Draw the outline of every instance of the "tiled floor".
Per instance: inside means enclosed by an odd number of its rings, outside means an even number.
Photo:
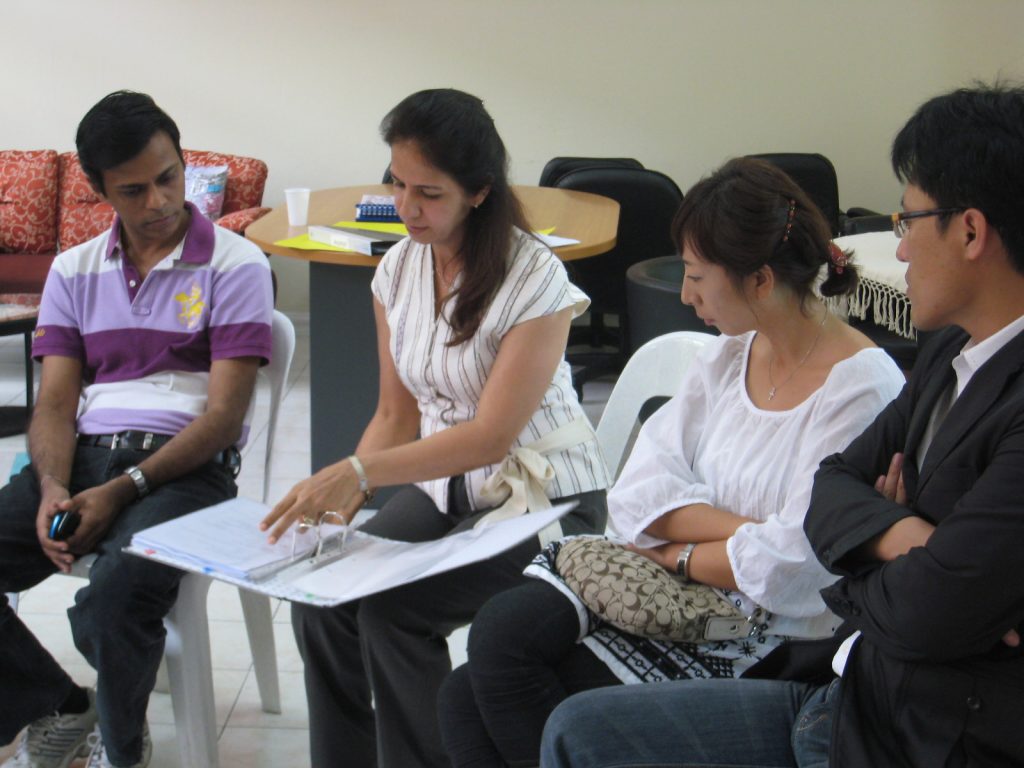
[[[307,729],[308,724],[301,663],[290,627],[288,606],[274,602],[274,625],[282,699],[282,714],[266,714],[261,709],[236,588],[216,582],[211,588],[208,605],[221,765],[225,768],[272,766],[299,768],[308,765]],[[297,322],[297,349],[278,422],[270,496],[276,500],[310,471],[309,395],[309,327]],[[77,578],[52,577],[21,596],[19,615],[80,684],[94,684],[95,674],[74,647],[65,613],[81,583]],[[148,717],[154,742],[153,768],[170,768],[180,766],[169,694],[153,693],[150,698]],[[268,391],[261,384],[253,428],[239,480],[240,495],[259,499],[261,489]],[[0,405],[23,404],[25,395],[22,337],[0,338]],[[584,409],[596,424],[612,384],[601,381],[586,386]],[[0,438],[0,479],[6,479],[16,453],[25,450],[25,436]],[[451,638],[453,660],[459,664],[464,657],[464,632]],[[14,750],[14,744],[0,748],[0,760],[6,759]]]

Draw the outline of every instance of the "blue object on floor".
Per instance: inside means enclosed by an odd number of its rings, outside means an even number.
[[[10,474],[10,478],[12,478],[20,472],[26,466],[31,462],[27,452],[20,452],[16,455],[12,465]]]

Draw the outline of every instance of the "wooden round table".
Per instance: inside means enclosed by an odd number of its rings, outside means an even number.
[[[311,468],[313,472],[352,453],[375,409],[379,374],[370,282],[379,258],[344,252],[303,250],[275,245],[277,241],[305,233],[306,227],[288,227],[286,207],[280,206],[247,227],[246,236],[268,254],[309,261],[310,317]],[[530,226],[537,231],[554,227],[554,235],[581,241],[555,249],[557,256],[566,261],[598,255],[615,247],[620,205],[615,201],[598,195],[555,188],[516,186],[514,190],[523,204]],[[392,195],[391,185],[369,185],[314,191],[310,196],[308,224],[329,224],[355,218],[355,205],[364,194]]]

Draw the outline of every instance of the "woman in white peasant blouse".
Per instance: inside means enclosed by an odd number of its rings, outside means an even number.
[[[502,473],[522,470],[515,448],[528,448],[544,437],[549,482],[534,478],[532,502],[577,501],[554,535],[600,531],[605,527],[608,478],[593,432],[576,398],[564,354],[571,319],[586,310],[588,298],[569,282],[560,260],[528,233],[524,217],[508,183],[506,150],[481,100],[466,93],[447,89],[418,92],[405,99],[384,118],[381,131],[390,148],[396,207],[410,234],[383,257],[372,282],[381,374],[378,406],[352,457],[325,468],[290,491],[263,521],[275,540],[292,524],[334,509],[350,520],[374,487],[404,485],[360,530],[388,538],[409,541],[433,540],[473,526],[510,495]],[[451,667],[445,636],[470,621],[484,600],[524,580],[523,569],[542,546],[536,536],[492,559],[330,609],[293,604],[292,622],[305,668],[312,766],[447,766],[440,742],[435,711],[437,689]],[[501,514],[527,512],[515,504]]]
[[[452,673],[442,687],[439,705],[443,741],[454,766],[536,766],[543,725],[556,704],[574,692],[602,686],[687,678],[737,676],[787,637],[821,637],[832,633],[836,625],[817,592],[833,580],[814,558],[802,530],[813,474],[822,458],[845,447],[899,391],[904,379],[892,361],[860,333],[833,315],[812,289],[824,266],[828,273],[819,291],[826,296],[845,295],[856,286],[856,272],[847,255],[831,244],[827,222],[797,185],[774,166],[751,159],[736,159],[691,188],[672,225],[685,267],[681,300],[724,334],[709,344],[688,371],[677,395],[648,420],[608,500],[612,526],[638,550],[674,573],[682,565],[690,579],[710,585],[749,614],[760,608],[757,628],[750,637],[696,644],[657,642],[635,637],[596,621],[563,584],[552,567],[556,543],[528,569],[539,578],[494,597],[479,612],[470,630],[469,663]]]

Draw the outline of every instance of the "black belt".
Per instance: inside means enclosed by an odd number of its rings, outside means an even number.
[[[125,431],[120,433],[96,435],[80,434],[78,438],[78,445],[116,449],[151,451],[156,451],[170,441],[175,436],[139,431]],[[237,476],[241,461],[239,451],[233,446],[214,455],[210,460],[228,467]]]

